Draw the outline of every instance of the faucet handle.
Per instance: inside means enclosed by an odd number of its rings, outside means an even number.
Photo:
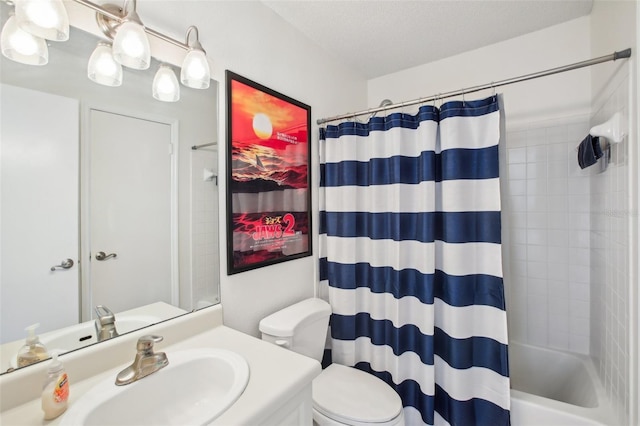
[[[163,341],[163,336],[153,335],[146,335],[139,338],[137,344],[137,352],[153,353],[153,348],[155,343]]]

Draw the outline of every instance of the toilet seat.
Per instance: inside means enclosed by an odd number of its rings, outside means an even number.
[[[323,416],[337,423],[354,426],[370,425],[383,426],[397,425],[403,413],[401,400],[397,393],[385,382],[373,375],[357,369],[337,364],[331,364],[317,377],[313,381],[313,409]]]

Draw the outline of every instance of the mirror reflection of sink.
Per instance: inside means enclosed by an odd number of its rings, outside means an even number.
[[[71,326],[39,336],[41,343],[46,347],[49,354],[57,351],[61,354],[68,351],[90,345],[97,342],[97,335],[94,321],[89,321],[83,323]],[[116,317],[115,325],[119,334],[123,334],[144,327],[160,322],[161,318],[150,315],[132,315],[130,316]],[[12,360],[12,366],[17,368],[17,358],[15,355]]]
[[[229,350],[205,348],[167,352],[169,366],[126,386],[115,386],[115,374],[97,384],[72,404],[62,418],[60,425],[103,425],[114,424],[157,425],[203,425],[211,422],[229,408],[243,392],[249,380],[249,365],[243,357]]]
[[[59,350],[63,352],[80,347],[83,347],[97,342],[96,330],[94,321],[91,321],[73,326],[40,337],[40,339],[50,353],[54,350]],[[160,318],[153,316],[141,315],[137,315],[117,318],[116,316],[115,325],[119,334],[123,334],[159,322]]]

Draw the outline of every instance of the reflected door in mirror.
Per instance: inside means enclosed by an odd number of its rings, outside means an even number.
[[[90,181],[91,266],[90,291],[93,305],[107,305],[114,313],[159,301],[175,303],[172,299],[173,274],[172,241],[171,235],[172,223],[172,130],[170,124],[92,109],[90,113],[90,148],[91,152]]]
[[[2,343],[25,338],[25,326],[38,322],[42,325],[36,332],[41,333],[76,324],[79,318],[79,275],[77,266],[79,233],[78,215],[79,105],[78,100],[8,85],[2,84],[0,142],[1,162],[1,303],[2,321],[0,334]]]

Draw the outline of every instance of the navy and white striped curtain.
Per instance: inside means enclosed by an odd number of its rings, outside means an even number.
[[[510,408],[506,316],[502,277],[500,201],[498,146],[500,135],[500,114],[498,96],[493,96],[484,100],[447,102],[439,109],[434,106],[422,106],[417,115],[398,113],[371,118],[368,123],[348,122],[320,129],[320,295],[331,303],[331,355],[333,362],[356,367],[381,377],[396,390],[403,401],[406,424],[508,425]]]

